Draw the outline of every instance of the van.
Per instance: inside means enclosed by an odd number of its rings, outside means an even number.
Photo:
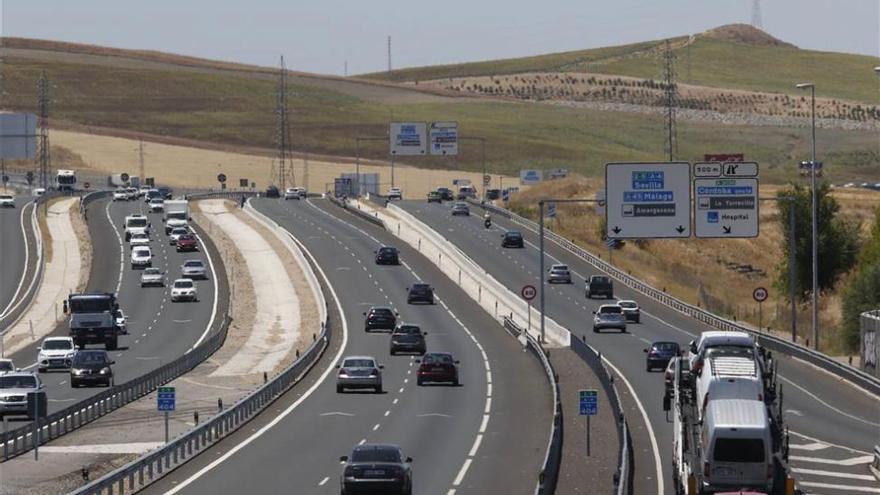
[[[723,355],[715,357],[710,354],[705,360],[705,364],[699,373],[696,381],[697,397],[700,418],[704,417],[706,408],[712,401],[727,399],[738,399],[764,401],[763,384],[758,363],[754,358],[729,356]]]
[[[743,399],[723,399],[710,401],[705,414],[701,430],[702,464],[703,471],[702,492],[710,493],[727,490],[755,489],[771,494],[774,474],[769,418],[763,402]]]
[[[477,194],[476,189],[473,185],[466,185],[459,188],[458,198],[456,198],[460,200],[471,199],[475,199]]]

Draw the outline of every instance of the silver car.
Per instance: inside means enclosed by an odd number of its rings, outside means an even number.
[[[181,267],[182,277],[193,279],[207,279],[207,274],[206,267],[204,262],[200,260],[186,260]]]
[[[335,367],[339,369],[336,386],[337,393],[342,393],[346,388],[350,389],[365,388],[374,389],[376,393],[382,393],[382,375],[381,370],[385,367],[378,363],[374,357],[368,356],[349,356],[344,358],[342,362]]]
[[[11,372],[0,375],[0,417],[11,415],[28,415],[27,404],[27,396],[29,392],[35,392],[45,387],[34,373],[22,372]]]
[[[560,283],[571,284],[572,282],[571,273],[567,265],[561,264],[553,264],[549,270],[548,283]]]
[[[174,246],[181,235],[185,235],[190,233],[189,229],[185,227],[176,227],[171,230],[169,234],[169,243]]]
[[[623,313],[623,309],[618,304],[607,304],[600,306],[598,310],[593,312],[595,316],[594,315],[593,331],[597,332],[602,329],[616,329],[626,333],[626,319]]]
[[[156,286],[165,287],[165,275],[160,268],[151,267],[144,270],[141,275],[141,287]]]
[[[470,215],[469,208],[467,203],[461,202],[457,202],[452,205],[451,211],[451,216],[463,215],[468,216]]]
[[[637,302],[632,300],[618,300],[618,305],[622,308],[624,316],[627,321],[632,321],[636,323],[640,323],[640,310],[639,306]]]

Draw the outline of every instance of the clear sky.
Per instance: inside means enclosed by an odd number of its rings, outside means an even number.
[[[216,59],[274,66],[282,53],[291,69],[340,75],[347,59],[350,74],[386,69],[386,36],[392,35],[392,63],[395,68],[521,56],[620,44],[700,32],[723,24],[751,22],[753,0],[487,0],[251,0],[235,2],[220,0],[0,0],[2,35],[79,42],[125,48],[151,49]],[[880,56],[880,0],[760,0],[764,29],[774,36],[804,48]]]

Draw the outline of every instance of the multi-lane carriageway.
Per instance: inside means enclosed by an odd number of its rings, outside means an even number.
[[[402,266],[375,266],[372,252],[381,244],[396,244],[392,236],[322,200],[282,201],[259,199],[252,204],[297,237],[318,262],[335,294],[327,295],[331,313],[340,308],[346,332],[340,349],[331,349],[313,375],[325,373],[324,379],[285,395],[264,415],[214,448],[216,455],[201,455],[147,489],[149,493],[339,493],[340,458],[361,442],[387,442],[399,444],[414,461],[414,493],[532,493],[546,450],[552,417],[551,393],[547,379],[538,361],[430,263],[412,250],[402,246]],[[398,310],[403,321],[420,325],[427,334],[428,351],[451,351],[460,362],[461,386],[416,386],[414,356],[389,356],[389,334],[363,332],[364,313],[371,305],[388,305]],[[374,355],[383,365],[384,393],[336,393],[334,364],[344,355]],[[406,305],[406,287],[421,279],[435,285],[437,305]],[[334,325],[339,337],[343,323]]]
[[[35,262],[30,258],[36,256],[33,235],[31,228],[31,216],[34,206],[31,198],[18,195],[15,199],[15,208],[0,208],[0,254],[0,316],[4,316],[14,308],[30,282],[25,270]]]
[[[662,373],[646,373],[643,350],[651,341],[672,340],[684,346],[709,327],[639,295],[621,284],[615,284],[615,296],[621,299],[634,299],[640,303],[643,312],[641,324],[631,324],[628,333],[593,333],[591,327],[592,311],[606,301],[585,299],[583,278],[598,272],[582,260],[550,242],[546,242],[545,268],[554,263],[566,263],[572,269],[576,284],[547,286],[546,314],[602,352],[617,373],[623,377],[627,418],[634,431],[636,493],[672,492],[670,464],[672,429],[662,408],[663,382]],[[880,493],[880,486],[867,469],[873,447],[880,437],[880,399],[807,364],[777,353],[787,421],[791,431],[791,455],[793,470],[801,488],[813,493]],[[397,204],[437,231],[510,289],[517,290],[525,284],[537,284],[539,258],[537,235],[494,215],[492,229],[485,229],[480,215],[452,217],[448,206],[405,200]],[[524,249],[501,249],[500,235],[508,229],[522,231],[527,242]],[[482,212],[476,207],[471,213]]]
[[[117,202],[101,199],[88,204],[86,215],[93,246],[93,261],[88,286],[89,291],[117,292],[120,306],[128,318],[128,335],[121,336],[118,350],[108,353],[116,363],[113,367],[115,383],[122,383],[142,375],[180,356],[205,338],[211,322],[218,315],[215,304],[216,280],[210,269],[207,280],[198,281],[199,301],[195,303],[170,303],[170,282],[179,277],[181,264],[187,259],[201,259],[208,265],[208,258],[204,249],[191,253],[178,253],[168,243],[159,214],[145,213],[152,221],[151,244],[154,254],[153,265],[166,271],[167,287],[140,288],[140,271],[130,268],[130,248],[124,237],[123,221],[126,215],[143,213],[143,201]],[[50,414],[103,390],[102,388],[71,388],[67,371],[50,371],[39,374],[46,388]],[[37,342],[33,345],[10,356],[17,366],[29,370],[36,370]],[[68,336],[67,323],[61,322],[51,336]],[[9,416],[10,427],[17,427],[23,420]],[[7,226],[4,222],[3,236],[5,249]]]

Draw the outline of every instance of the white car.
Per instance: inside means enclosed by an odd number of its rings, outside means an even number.
[[[390,200],[394,199],[399,200],[403,199],[402,198],[402,193],[401,189],[396,187],[392,187],[389,191],[387,198]]]
[[[286,188],[284,195],[284,199],[287,200],[291,199],[295,199],[299,200],[302,196],[299,188],[296,187]]]
[[[152,259],[153,255],[150,248],[147,246],[137,246],[132,248],[131,255],[131,268],[148,267],[152,266]]]
[[[164,211],[164,199],[160,198],[154,198],[149,201],[149,207],[151,211],[155,213]]]
[[[149,191],[151,188],[148,186],[141,186],[138,192],[138,196],[140,197],[144,197]]]
[[[148,246],[150,243],[150,239],[148,233],[136,233],[132,234],[129,240],[131,247],[138,246]]]
[[[15,204],[13,195],[9,195],[3,194],[5,195],[0,195],[0,207],[4,207],[4,208],[8,207],[15,208]]]
[[[0,359],[0,375],[6,373],[15,371],[15,367],[13,361],[10,359]]]
[[[129,199],[129,194],[127,190],[123,189],[118,189],[113,192],[113,201],[128,201]]]
[[[181,266],[181,276],[185,278],[194,279],[207,279],[207,271],[205,263],[200,260],[186,260]]]
[[[38,187],[33,189],[33,195],[36,196],[41,196],[45,194],[46,193],[46,189],[41,187]]]
[[[69,369],[76,350],[72,337],[49,337],[43,340],[42,345],[38,348],[37,363],[38,371],[41,372],[51,369]]]
[[[117,309],[115,315],[115,321],[118,334],[128,334],[127,325],[127,318],[121,309]]]
[[[136,200],[138,197],[138,191],[136,188],[130,187],[131,188],[126,188],[127,195],[129,200]]]
[[[171,302],[186,301],[198,301],[196,284],[190,279],[178,279],[173,282],[171,292]]]
[[[190,233],[188,228],[184,227],[178,227],[171,230],[169,234],[169,243],[172,245],[176,244],[177,241],[181,235],[185,235]]]

